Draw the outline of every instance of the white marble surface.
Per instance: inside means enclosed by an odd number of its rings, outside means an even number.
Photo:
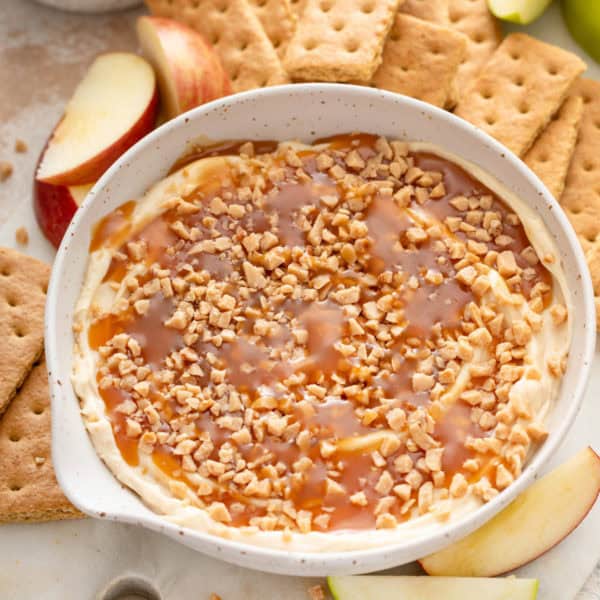
[[[150,582],[160,594],[161,600],[208,599],[211,592],[219,593],[224,600],[282,598],[293,600],[306,598],[307,579],[266,575],[231,566],[193,552],[161,536],[126,525],[86,520],[74,522],[0,526],[0,597],[4,600],[90,600],[101,597],[102,591],[114,579],[135,573]],[[50,262],[53,255],[52,248],[39,233],[31,207],[31,181],[37,157],[66,100],[93,56],[104,50],[132,50],[136,45],[132,24],[137,12],[131,11],[96,17],[60,13],[26,0],[0,0],[0,160],[9,160],[15,167],[14,175],[0,186],[0,244],[16,246],[14,234],[17,227],[25,225],[31,237],[26,252]],[[518,571],[518,575],[539,577],[541,584],[539,599],[544,600],[600,600],[600,568],[589,575],[600,557],[597,533],[600,529],[600,508],[599,504],[582,525],[568,538],[544,556]],[[570,435],[553,462],[557,463],[587,444],[600,450],[600,404],[600,353],[596,354],[594,373],[584,406]],[[537,36],[576,51],[561,21],[556,2],[543,19],[529,28]],[[24,139],[30,148],[26,154],[15,154],[14,145],[16,138]],[[600,78],[600,69],[595,65],[587,75]]]

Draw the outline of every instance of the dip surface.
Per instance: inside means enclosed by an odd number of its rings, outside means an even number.
[[[87,426],[98,453],[116,475],[156,511],[181,524],[252,543],[309,550],[351,549],[397,541],[440,525],[490,500],[518,477],[529,455],[548,435],[543,422],[558,392],[570,341],[568,300],[556,252],[539,218],[489,176],[434,147],[358,134],[339,136],[308,146],[296,143],[223,144],[204,151],[154,187],[139,201],[126,203],[97,224],[90,247],[90,267],[77,309],[73,381]]]

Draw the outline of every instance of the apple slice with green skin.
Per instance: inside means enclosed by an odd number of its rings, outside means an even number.
[[[137,30],[138,38],[144,54],[156,69],[162,101],[168,120],[195,107],[223,96],[231,94],[231,84],[228,76],[224,70],[217,54],[211,45],[207,43],[199,33],[176,21],[167,18],[143,16],[137,20]]]
[[[507,507],[478,530],[450,546],[419,561],[424,570],[430,575],[443,576],[489,577],[515,569],[533,560],[552,548],[569,534],[585,517],[594,504],[600,492],[600,457],[590,448],[586,448],[536,482]]]
[[[487,0],[490,11],[498,18],[502,20],[524,25],[531,23],[541,16],[552,0]]]
[[[39,225],[46,238],[57,248],[60,244],[66,230],[76,210],[80,206],[93,184],[86,184],[79,186],[58,186],[35,180],[34,189],[34,211]]]
[[[109,53],[98,56],[88,70],[66,107],[64,115],[53,132],[43,155],[36,176],[39,181],[54,185],[75,186],[94,182],[123,152],[154,128],[158,104],[158,87],[153,69],[143,58],[131,53]]]
[[[600,3],[593,0],[562,0],[562,10],[564,19],[572,36],[576,41],[595,61],[600,63]]]
[[[460,600],[535,600],[538,588],[538,581],[534,579],[500,578],[470,578],[407,576],[341,576],[343,577],[328,577],[329,588],[335,600],[423,600],[427,599]]]

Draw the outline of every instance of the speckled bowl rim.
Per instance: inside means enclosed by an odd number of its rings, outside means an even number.
[[[590,372],[596,337],[594,300],[592,285],[584,255],[570,223],[556,201],[535,174],[516,156],[481,130],[452,114],[414,99],[384,91],[364,87],[338,84],[295,84],[254,90],[220,99],[192,110],[161,126],[127,151],[98,181],[71,222],[56,257],[48,290],[45,331],[46,352],[52,401],[53,451],[56,475],[64,491],[74,505],[89,515],[117,521],[137,524],[166,534],[176,540],[207,554],[239,565],[275,573],[294,575],[321,575],[361,573],[389,568],[429,554],[475,530],[492,517],[532,483],[560,445],[574,421],[579,410]],[[542,218],[553,219],[567,246],[561,249],[575,270],[581,285],[579,291],[583,305],[583,313],[574,315],[572,347],[578,348],[578,362],[569,361],[567,372],[574,370],[577,375],[575,387],[567,392],[562,388],[557,404],[568,392],[571,403],[564,418],[541,448],[534,455],[517,481],[487,504],[425,537],[369,549],[341,552],[311,553],[271,549],[226,539],[174,525],[157,514],[139,516],[130,512],[109,511],[95,503],[95,499],[77,487],[75,475],[65,465],[66,450],[60,437],[60,424],[67,402],[73,402],[75,397],[69,382],[60,381],[61,347],[72,342],[72,332],[58,329],[57,324],[62,307],[61,298],[71,253],[77,252],[71,241],[85,215],[95,209],[95,201],[100,190],[109,187],[114,176],[124,166],[135,162],[140,153],[170,134],[172,130],[183,127],[192,120],[214,113],[225,113],[230,106],[279,95],[298,100],[305,95],[320,95],[329,99],[376,98],[390,104],[390,110],[401,111],[403,106],[419,111],[429,119],[446,121],[473,144],[491,149],[530,185],[543,200],[548,211]],[[314,139],[321,136],[312,130],[307,137]],[[134,494],[122,486],[122,494]]]

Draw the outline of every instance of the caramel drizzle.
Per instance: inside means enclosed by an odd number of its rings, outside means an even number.
[[[437,322],[447,335],[457,330],[463,309],[474,297],[453,278],[454,270],[451,260],[440,264],[436,250],[428,244],[416,251],[395,245],[414,222],[409,213],[399,210],[390,198],[376,196],[364,217],[369,229],[371,259],[367,272],[376,277],[386,270],[417,276],[422,284],[417,290],[397,293],[396,304],[404,310],[407,326],[400,342],[410,337],[426,340]],[[357,366],[334,350],[334,343],[348,339],[345,318],[338,305],[326,300],[311,304],[293,303],[283,307],[308,330],[308,357],[299,364],[272,361],[265,350],[240,338],[219,348],[209,343],[197,343],[201,367],[206,366],[204,356],[210,350],[228,370],[228,380],[242,393],[255,400],[261,395],[272,395],[278,403],[287,402],[275,390],[275,384],[294,372],[306,373],[307,382],[328,382],[335,373],[351,374]],[[374,469],[369,451],[347,455],[339,451],[334,458],[340,466],[339,482],[349,493],[342,497],[328,497],[325,493],[326,465],[315,442],[306,454],[314,463],[305,482],[293,482],[291,498],[297,508],[311,511],[316,517],[325,507],[331,517],[330,529],[357,529],[374,527],[373,509],[378,497],[373,488],[381,471]],[[268,184],[263,211],[255,211],[244,218],[244,227],[260,232],[268,229],[268,218],[276,213],[280,237],[290,246],[305,246],[305,235],[297,225],[298,211],[305,206],[319,207],[321,194],[343,194],[338,185],[314,168],[315,153],[308,151],[302,157],[312,181],[297,181],[293,170],[287,167],[282,184]],[[144,361],[157,371],[168,354],[182,346],[181,336],[161,325],[173,311],[173,303],[159,294],[152,301],[150,310],[143,318],[129,313],[105,316],[92,324],[89,331],[89,345],[96,350],[118,332],[126,331],[141,344]],[[230,264],[211,254],[189,255],[191,242],[182,243],[169,227],[179,217],[172,209],[158,217],[131,238],[148,242],[151,261],[179,276],[180,264],[189,263],[195,270],[205,270],[218,280],[239,269],[241,264]],[[357,416],[353,402],[345,398],[326,397],[322,403],[310,405],[308,413],[295,410],[293,420],[310,430],[317,440],[358,436],[386,427],[380,418],[365,426]],[[502,201],[460,167],[444,159],[425,153],[412,153],[414,164],[425,170],[442,172],[446,193],[443,198],[428,201],[421,209],[440,219],[450,215],[463,216],[449,203],[456,195],[493,195],[493,210],[505,215],[509,212]],[[468,419],[468,406],[458,402],[436,426],[434,435],[446,448],[443,467],[449,479],[473,453],[462,446],[466,436],[482,437],[486,434]],[[403,358],[401,370],[390,376],[370,378],[370,385],[380,388],[385,397],[396,397],[398,407],[428,406],[427,394],[415,394],[409,385],[416,362]],[[127,203],[103,219],[95,229],[89,250],[125,242],[130,238],[133,203]],[[122,457],[132,466],[140,462],[135,442],[125,436],[123,418],[114,408],[129,395],[125,392],[112,388],[101,391]],[[267,437],[263,443],[238,448],[248,462],[267,452],[289,467],[302,454],[296,445]],[[357,149],[365,160],[375,155],[375,136],[338,136],[327,141],[337,150]],[[179,460],[168,447],[158,445],[153,456],[154,463],[169,476],[186,482]],[[215,444],[212,458],[218,460],[218,448],[229,439],[229,433],[216,425],[207,412],[195,423],[199,431],[209,432]],[[177,162],[174,169],[200,157],[236,153],[243,142],[234,142],[198,151]],[[530,244],[520,224],[505,231],[514,239],[509,248],[517,255]],[[245,511],[233,514],[233,525],[247,525],[252,517],[265,514],[264,508],[246,502]],[[232,181],[227,187],[194,192],[207,205],[215,195],[234,194],[240,182]],[[126,261],[115,257],[104,280],[119,281],[126,275]],[[432,268],[450,276],[439,288],[423,281],[424,272]],[[201,221],[207,213],[203,210],[187,217],[187,225],[198,228],[204,237],[209,234]],[[535,280],[524,285],[522,291],[526,297],[535,281],[552,282],[543,266],[537,266]],[[229,504],[246,500],[219,490],[206,500],[219,500]],[[364,489],[369,504],[358,508],[347,501],[350,495]],[[225,235],[231,235],[227,216],[218,219],[215,227]],[[292,333],[284,330],[279,339],[265,340],[272,347],[282,346]],[[335,276],[341,281],[360,277],[352,268]],[[274,151],[273,143],[266,143],[257,153]],[[165,401],[164,409],[176,414],[178,407]],[[397,344],[383,361],[390,361],[401,344]],[[376,299],[377,289],[361,292]],[[410,453],[415,463],[424,452]],[[302,392],[295,392],[295,402],[302,402]],[[208,379],[199,378],[199,385],[210,385]],[[249,373],[243,367],[249,364],[254,368]],[[385,461],[391,468],[394,455]],[[401,521],[409,516],[396,514]]]

